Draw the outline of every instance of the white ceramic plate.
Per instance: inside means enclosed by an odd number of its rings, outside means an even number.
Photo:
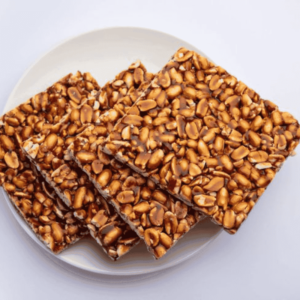
[[[121,71],[125,69],[133,62],[139,58],[150,72],[157,72],[169,59],[172,54],[180,47],[185,47],[196,51],[205,56],[200,50],[182,40],[164,33],[148,29],[123,27],[121,28],[107,28],[86,33],[63,42],[47,53],[33,64],[22,77],[12,92],[5,107],[5,112],[25,101],[33,95],[43,90],[62,77],[71,72],[79,70],[83,72],[91,72],[101,86]],[[55,257],[71,265],[92,272],[113,275],[133,275],[149,273],[165,269],[180,263],[194,255],[206,246],[220,233],[221,229],[213,224],[208,220],[204,220],[192,230],[172,249],[160,261],[154,261],[151,255],[146,251],[146,247],[142,242],[134,249],[117,262],[111,261],[97,244],[90,238],[83,239]],[[17,220],[28,235],[47,251],[51,253],[36,237],[16,211],[3,191],[4,197]]]

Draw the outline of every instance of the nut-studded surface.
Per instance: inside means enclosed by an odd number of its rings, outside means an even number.
[[[127,70],[123,71],[116,76],[114,80],[109,82],[101,89],[101,93],[99,97],[99,105],[102,111],[101,115],[97,121],[103,126],[107,127],[107,133],[111,132],[118,119],[127,113],[128,109],[132,106],[141,95],[145,88],[149,86],[154,76],[153,74],[148,72],[143,64],[139,60],[131,64]]]
[[[90,95],[83,104],[73,109],[69,115],[64,118],[55,132],[48,129],[42,130],[36,135],[26,141],[23,145],[25,152],[30,160],[37,166],[41,173],[47,181],[56,191],[68,206],[75,209],[80,212],[80,216],[86,215],[83,219],[88,225],[91,233],[103,247],[112,258],[117,259],[127,252],[131,248],[136,245],[139,239],[135,233],[115,214],[113,209],[105,210],[99,199],[99,195],[91,186],[85,174],[76,167],[67,152],[67,148],[73,141],[76,135],[83,131],[89,124],[96,124],[96,130],[99,136],[104,139],[112,129],[117,119],[126,113],[126,109],[133,104],[141,93],[140,91],[145,84],[150,84],[153,75],[147,72],[144,66],[138,61],[130,66],[127,70],[118,74],[114,80],[107,83],[101,91],[101,93],[97,92]],[[91,213],[97,214],[98,209],[102,215],[100,224],[91,223]],[[108,241],[107,236],[114,233],[117,235],[112,239]]]
[[[88,227],[74,217],[74,212],[65,206],[60,199],[44,180],[32,165],[28,161],[24,161],[24,168],[20,171],[16,177],[9,178],[4,182],[3,187],[11,201],[27,223],[32,229],[40,240],[52,251],[57,254],[89,233],[87,228]]]
[[[140,240],[138,236],[131,229],[119,216],[115,211],[116,210],[105,201],[101,196],[90,181],[85,173],[73,163],[71,169],[68,165],[64,165],[60,170],[64,175],[66,177],[76,173],[78,186],[77,185],[70,189],[65,189],[54,186],[57,193],[66,204],[74,210],[74,216],[78,219],[83,221],[83,223],[87,225],[91,235],[102,247],[107,254],[114,260],[118,259],[134,247]],[[52,182],[50,178],[46,180]]]
[[[158,189],[153,181],[145,178],[111,157],[95,148],[89,140],[93,133],[93,125],[89,129],[80,134],[70,146],[69,150],[71,155],[82,169],[88,174],[90,179],[95,185],[98,190],[118,211],[122,217],[131,227],[145,242],[149,251],[153,254],[156,259],[161,257],[186,233],[194,226],[198,223],[201,217],[199,213],[180,201],[177,200],[167,193]]]
[[[91,91],[99,90],[99,86],[93,77],[88,73],[82,74],[78,72],[74,75],[70,74],[54,84],[44,92],[38,94],[19,106],[5,114],[0,119],[0,183],[2,184],[10,199],[35,233],[54,253],[58,253],[77,240],[84,234],[89,232],[85,226],[81,225],[73,216],[73,212],[67,209],[61,203],[56,195],[50,192],[44,180],[35,174],[29,162],[22,152],[20,146],[22,142],[45,128],[54,132],[59,129],[56,124],[74,107],[78,106],[89,96]]]
[[[126,162],[135,170],[146,176],[150,176],[156,183],[176,197],[211,217],[215,223],[220,225],[230,233],[235,233],[266,188],[270,183],[286,158],[291,154],[299,142],[300,130],[297,120],[289,113],[279,111],[277,106],[270,101],[261,99],[258,94],[221,68],[194,52],[181,47],[168,64],[160,71],[144,94],[118,123],[110,134],[104,152],[113,155],[122,162]]]
[[[75,217],[82,220],[86,223],[92,237],[101,245],[104,250],[113,260],[117,260],[132,249],[136,245],[140,242],[140,239],[124,220],[122,220],[113,207],[107,204],[106,200],[101,197],[96,190],[90,188],[96,198],[94,202],[90,202],[83,206],[82,208],[75,210]],[[82,187],[82,189],[76,192],[83,194],[86,187]]]

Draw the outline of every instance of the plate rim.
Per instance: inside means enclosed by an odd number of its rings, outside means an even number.
[[[8,97],[3,109],[2,114],[6,113],[7,106],[9,101],[13,96],[13,95],[22,81],[34,66],[41,60],[51,52],[64,44],[73,40],[81,37],[85,35],[93,33],[98,31],[102,31],[116,29],[130,29],[145,30],[151,32],[155,32],[161,34],[166,35],[175,39],[179,40],[193,48],[196,48],[199,53],[207,58],[211,61],[214,61],[202,51],[188,42],[184,41],[184,40],[173,35],[165,32],[154,29],[146,28],[147,27],[125,26],[109,26],[107,27],[106,27],[90,30],[80,34],[71,36],[71,37],[63,39],[63,40],[54,44],[49,50],[44,52],[26,69],[17,82]]]
[[[133,276],[153,273],[168,269],[180,264],[189,259],[204,248],[206,247],[219,236],[222,232],[221,228],[204,244],[191,253],[172,263],[169,263],[167,266],[163,264],[155,269],[146,272],[142,270],[127,274],[123,272],[109,272],[105,270],[90,269],[81,264],[71,263],[62,256],[60,254],[56,255],[49,250],[34,234],[27,224],[24,226],[22,217],[18,213],[16,209],[7,196],[3,188],[2,187],[2,192],[5,199],[10,210],[20,226],[32,240],[36,242],[46,253],[51,254],[51,258],[58,259],[71,266],[92,273],[113,276]],[[98,28],[77,34],[56,43],[48,50],[44,52],[27,68],[19,79],[10,93],[2,111],[2,115],[7,112],[8,103],[14,99],[14,94],[23,80],[28,74],[39,62],[53,51],[65,44],[86,35],[96,32],[108,30],[128,29],[129,30],[142,30],[159,34],[168,36],[181,42],[186,45],[196,49],[202,55],[212,61],[208,56],[199,49],[188,42],[171,34],[158,30],[144,27],[130,26],[110,26],[106,27]],[[30,231],[33,235],[33,236],[28,232]]]

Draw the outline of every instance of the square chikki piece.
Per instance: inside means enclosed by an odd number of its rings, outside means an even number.
[[[129,166],[144,176],[148,176],[162,188],[177,198],[208,216],[216,223],[234,235],[253,207],[273,179],[287,157],[291,155],[299,142],[300,130],[298,121],[289,112],[281,112],[275,104],[268,100],[264,100],[254,91],[226,71],[195,52],[181,47],[153,80],[151,84],[123,118],[119,120],[113,131],[109,135],[102,150]]]
[[[42,241],[56,254],[62,251],[88,233],[87,226],[73,217],[74,212],[65,206],[41,176],[36,171],[24,154],[21,149],[20,144],[25,140],[36,134],[45,127],[53,131],[57,130],[56,124],[74,107],[82,103],[73,90],[80,91],[82,95],[88,96],[91,90],[99,90],[99,86],[93,77],[88,73],[82,74],[78,72],[74,75],[70,74],[58,81],[45,91],[36,95],[14,109],[4,114],[0,119],[0,182],[12,202],[18,211],[40,240]]]

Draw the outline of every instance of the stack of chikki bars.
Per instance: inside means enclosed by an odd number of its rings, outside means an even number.
[[[291,114],[279,111],[277,106],[270,101],[261,99],[258,94],[224,70],[193,51],[181,47],[156,75],[149,73],[139,60],[101,88],[89,73],[68,75],[41,93],[1,117],[0,151],[1,183],[17,209],[38,236],[54,253],[58,253],[87,234],[91,234],[111,259],[116,260],[129,251],[142,239],[156,260],[166,254],[183,236],[206,216],[230,233],[236,233],[287,157],[292,155],[299,142],[300,134],[299,124]]]

